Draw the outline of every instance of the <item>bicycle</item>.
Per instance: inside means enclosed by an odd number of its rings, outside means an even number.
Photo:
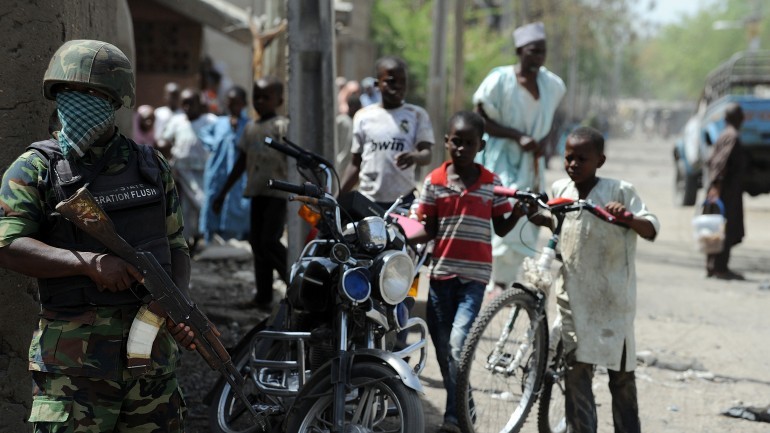
[[[548,199],[546,195],[496,186],[495,193],[523,201],[528,205],[534,205],[550,213],[555,226],[547,245],[536,259],[527,258],[522,266],[523,281],[517,281],[486,305],[476,319],[466,339],[458,368],[457,385],[457,407],[459,424],[462,431],[486,433],[492,432],[517,433],[521,428],[539,395],[541,399],[538,414],[538,429],[540,433],[559,433],[567,431],[564,410],[564,378],[565,364],[561,339],[561,324],[558,317],[552,329],[548,329],[547,308],[548,293],[552,282],[551,268],[563,223],[567,213],[585,210],[609,223],[622,223],[625,218],[617,218],[590,201],[561,198]],[[510,411],[512,402],[516,407]]]

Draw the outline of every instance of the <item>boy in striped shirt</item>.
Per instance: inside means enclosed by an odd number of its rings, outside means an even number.
[[[439,431],[460,432],[455,406],[455,378],[463,343],[480,309],[486,286],[490,278],[492,269],[491,228],[499,236],[505,236],[525,213],[524,207],[518,203],[513,207],[505,197],[493,195],[493,187],[502,184],[498,176],[473,161],[476,155],[484,146],[484,120],[477,113],[462,111],[453,115],[449,121],[449,132],[445,137],[445,146],[452,159],[426,176],[417,214],[423,218],[425,230],[410,240],[417,243],[435,239],[430,278],[430,290],[427,309],[427,322],[434,345],[447,394],[444,421]]]

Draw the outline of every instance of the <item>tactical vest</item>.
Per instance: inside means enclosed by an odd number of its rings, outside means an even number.
[[[35,237],[49,245],[69,250],[101,253],[108,252],[105,246],[54,211],[56,204],[69,197],[90,180],[88,189],[113,222],[117,233],[135,248],[152,253],[167,273],[171,276],[171,255],[166,230],[166,203],[159,162],[150,147],[138,145],[125,137],[120,137],[111,147],[128,146],[130,150],[127,164],[118,172],[110,174],[92,172],[93,168],[71,162],[64,158],[57,143],[51,140],[34,143],[27,148],[42,154],[44,160],[48,161],[48,175],[45,181],[45,188],[54,190],[54,194],[47,195],[41,190],[41,197],[47,197],[45,208],[46,219]],[[61,309],[74,310],[96,306],[138,305],[147,291],[140,285],[121,292],[100,291],[92,280],[85,276],[38,279],[40,300],[43,307],[53,310]],[[109,148],[104,158],[110,158],[110,154]]]

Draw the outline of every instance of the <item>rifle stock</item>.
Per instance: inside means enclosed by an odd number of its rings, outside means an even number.
[[[212,369],[220,372],[231,386],[235,394],[239,397],[263,430],[267,429],[267,421],[264,415],[256,412],[243,391],[242,386],[245,381],[233,364],[230,355],[216,335],[211,323],[206,316],[184,292],[180,290],[151,253],[136,250],[115,231],[114,223],[99,205],[89,191],[82,187],[73,196],[57,204],[56,209],[59,213],[82,230],[99,241],[115,254],[138,269],[144,277],[142,283],[147,289],[154,301],[161,305],[167,316],[176,323],[183,322],[191,328],[195,336],[196,349]]]

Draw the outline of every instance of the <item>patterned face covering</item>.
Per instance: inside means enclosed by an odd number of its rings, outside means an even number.
[[[109,101],[96,96],[78,92],[70,91],[57,93],[56,97],[58,114],[61,124],[61,129],[58,136],[60,147],[65,158],[74,150],[78,157],[82,157],[91,145],[103,134],[114,126],[115,116],[115,109]]]

